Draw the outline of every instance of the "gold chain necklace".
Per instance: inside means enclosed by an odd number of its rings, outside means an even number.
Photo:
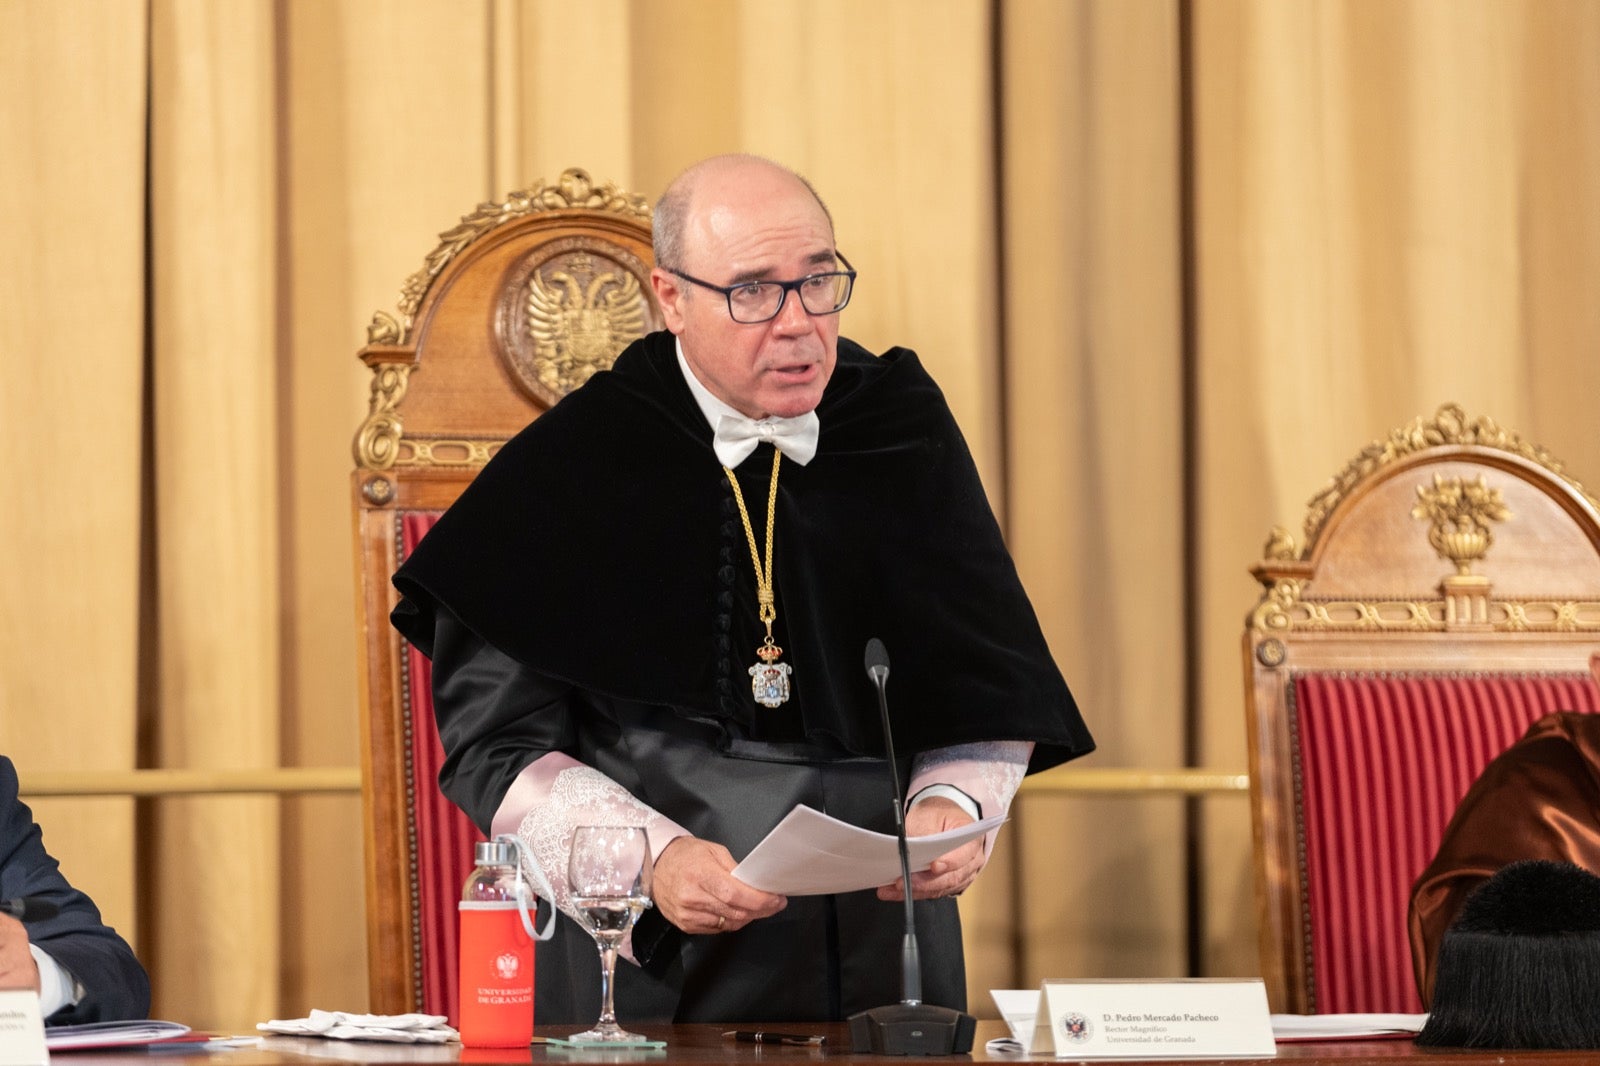
[[[772,708],[778,707],[788,699],[790,692],[789,674],[793,671],[791,665],[777,661],[783,649],[775,644],[773,630],[776,614],[773,580],[773,538],[777,493],[782,452],[775,448],[768,502],[765,537],[765,563],[758,548],[754,530],[738,480],[730,468],[723,466],[737,504],[747,538],[755,573],[758,601],[758,618],[766,627],[765,641],[755,652],[760,662],[747,669],[752,681],[753,696],[757,703]]]

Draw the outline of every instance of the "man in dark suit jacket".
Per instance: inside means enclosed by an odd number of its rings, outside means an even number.
[[[150,994],[148,977],[127,943],[103,921],[93,901],[68,883],[43,845],[41,829],[34,823],[30,809],[20,801],[18,778],[10,759],[0,755],[0,898],[41,897],[60,909],[56,916],[26,924],[0,914],[0,988],[28,987],[41,991],[41,1010],[50,1025],[147,1017]]]

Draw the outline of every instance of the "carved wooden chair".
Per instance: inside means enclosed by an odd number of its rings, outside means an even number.
[[[610,361],[633,339],[661,326],[647,278],[652,265],[649,209],[644,200],[571,168],[554,185],[537,184],[498,203],[484,203],[441,236],[439,245],[403,286],[398,314],[376,313],[360,358],[372,371],[370,411],[356,434],[353,485],[360,648],[369,961],[371,1010],[381,1013],[423,1012],[456,1015],[456,905],[479,832],[441,793],[436,780],[442,757],[433,717],[429,662],[392,630],[387,619],[396,599],[389,577],[427,530],[509,437]]]
[[[1546,452],[1484,418],[1468,419],[1460,407],[1450,404],[1368,446],[1309,504],[1303,549],[1277,528],[1253,571],[1265,588],[1244,632],[1252,807],[1263,969],[1274,1010],[1293,1012],[1420,1011],[1407,942],[1406,914],[1411,885],[1432,857],[1456,804],[1486,763],[1543,714],[1560,709],[1600,711],[1600,688],[1589,672],[1589,657],[1600,648],[1600,504]]]

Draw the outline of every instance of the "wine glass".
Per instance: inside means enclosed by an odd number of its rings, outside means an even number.
[[[616,1022],[614,1007],[614,976],[618,947],[644,908],[650,906],[652,864],[647,837],[644,828],[617,826],[579,826],[575,831],[569,861],[568,875],[572,909],[578,921],[598,943],[602,970],[602,1001],[600,1017],[593,1028],[567,1038],[572,1043],[616,1044],[641,1043],[648,1038],[621,1029]]]

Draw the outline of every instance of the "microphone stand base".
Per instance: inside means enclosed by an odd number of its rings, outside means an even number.
[[[853,1052],[893,1055],[937,1056],[970,1053],[974,1039],[976,1020],[972,1015],[936,1005],[899,1003],[862,1011],[849,1017]]]

